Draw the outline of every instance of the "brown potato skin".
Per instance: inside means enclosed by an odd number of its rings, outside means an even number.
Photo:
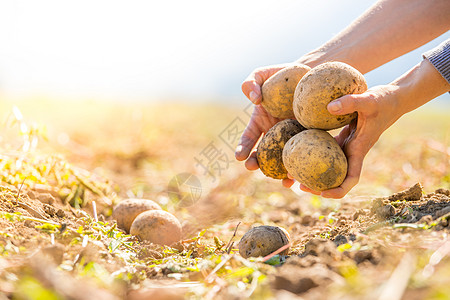
[[[141,213],[148,210],[161,210],[161,208],[158,204],[151,200],[145,199],[140,199],[130,198],[122,201],[115,207],[112,214],[112,218],[117,221],[117,227],[123,230],[129,234],[131,225],[136,217]]]
[[[238,246],[240,255],[245,258],[252,257],[266,256],[272,253],[290,242],[290,237],[288,232],[284,228],[273,226],[258,226],[251,229],[246,233],[244,235],[239,242]],[[280,253],[281,255],[285,255],[289,252],[289,248]]]
[[[305,129],[297,120],[287,119],[276,123],[263,137],[257,147],[257,158],[260,169],[267,176],[276,179],[282,179],[287,178],[287,171],[283,164],[282,154],[285,143],[293,136]]]
[[[332,136],[326,131],[315,129],[312,129],[303,131],[296,135],[287,142],[283,151],[283,161],[288,173],[299,182],[316,191],[322,191],[340,186],[347,174],[347,160],[345,154]]]
[[[261,105],[265,108],[268,113],[274,117],[282,119],[295,118],[292,106],[293,102],[294,93],[298,83],[300,80],[311,68],[305,65],[297,64],[285,68],[279,71],[265,81],[262,87],[262,100]]]
[[[327,105],[334,100],[348,94],[361,94],[367,90],[367,84],[363,75],[356,69],[344,63],[338,62],[328,62],[317,66],[310,70],[299,82],[295,91],[293,103],[293,109],[296,119],[306,128],[328,130],[339,128],[348,124],[358,116],[356,112],[345,115],[333,115],[327,111]]]
[[[130,230],[130,234],[135,236],[142,240],[146,240],[156,244],[165,245],[170,245],[181,240],[182,234],[182,226],[176,217],[166,211],[160,210],[149,210],[151,211],[146,211],[138,215],[132,224]]]

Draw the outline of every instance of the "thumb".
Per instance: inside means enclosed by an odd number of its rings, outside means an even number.
[[[352,113],[361,110],[363,102],[363,100],[366,96],[363,95],[365,94],[349,94],[351,95],[346,95],[335,100],[334,100],[327,105],[327,108],[330,113],[334,115],[342,115]]]

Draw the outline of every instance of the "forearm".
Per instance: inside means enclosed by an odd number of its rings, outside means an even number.
[[[370,8],[360,17],[327,43],[299,59],[298,62],[308,65],[312,67],[324,62],[333,60],[348,63],[363,73],[366,73],[432,40],[450,29],[450,1],[446,0],[383,0],[378,2]]]
[[[419,107],[433,99],[449,91],[450,91],[450,85],[427,59],[425,59],[409,71],[394,81],[390,84],[397,88],[396,104],[399,115],[398,117]]]

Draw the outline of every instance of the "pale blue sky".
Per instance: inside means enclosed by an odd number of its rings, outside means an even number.
[[[231,99],[238,102],[241,97],[240,84],[250,71],[259,66],[292,61],[326,41],[341,30],[371,5],[374,1],[362,0],[286,1],[242,1],[234,0],[219,2],[207,0],[201,1],[105,1],[82,0],[76,1],[1,1],[0,6],[0,92],[5,96],[12,99],[37,95],[53,98],[96,98],[120,100],[154,100],[171,98],[180,99]],[[421,60],[421,53],[450,37],[448,32],[432,42],[366,75],[369,86],[387,83],[407,70]]]

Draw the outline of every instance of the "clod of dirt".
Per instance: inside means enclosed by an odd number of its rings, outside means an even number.
[[[136,236],[140,239],[149,241],[156,244],[165,245],[170,245],[180,240],[182,236],[182,226],[176,217],[166,211],[160,210],[149,210],[138,215],[132,224],[130,230],[130,234]]]
[[[130,198],[122,201],[114,208],[112,216],[113,219],[117,220],[117,227],[123,230],[127,233],[130,233],[130,228],[133,222],[137,216],[141,213],[145,211],[152,210],[161,210],[161,207],[155,202],[151,200],[145,199],[136,199]]]
[[[323,256],[330,256],[332,257],[336,255],[336,244],[331,241],[327,239],[312,239],[305,244],[305,248],[304,255]]]
[[[290,264],[288,262],[284,264],[274,276],[271,282],[272,287],[277,290],[286,290],[292,293],[299,294],[306,292],[315,287],[324,287],[333,282],[343,282],[343,278],[329,269],[323,264],[316,264],[310,267],[305,268]]]
[[[42,193],[44,194],[39,194],[36,199],[45,204],[53,205],[55,202],[56,201],[54,196],[52,194],[48,193]]]
[[[394,207],[391,205],[383,205],[385,206],[381,206],[375,209],[375,215],[380,219],[384,220],[388,219],[393,216],[394,216],[396,212]]]
[[[334,242],[336,246],[337,246],[348,243],[348,242],[347,238],[343,235],[340,234],[338,235],[334,238]]]
[[[60,244],[56,244],[54,245],[48,246],[42,249],[41,248],[42,253],[48,257],[57,265],[61,264],[63,260],[63,256],[65,251],[65,249],[64,245]]]
[[[246,233],[244,235],[239,242],[238,246],[240,255],[245,258],[252,257],[266,256],[272,253],[290,242],[290,237],[288,232],[284,229],[280,227],[272,226],[259,226],[251,229]],[[280,254],[284,255],[288,253],[289,247],[280,253]]]
[[[448,206],[436,212],[435,215],[437,218],[441,217],[449,213],[450,213],[450,206]]]
[[[408,189],[394,194],[388,197],[387,196],[387,200],[392,201],[404,201],[402,200],[409,201],[420,200],[423,194],[423,188],[421,184],[420,183],[416,183],[416,184]]]
[[[450,197],[450,190],[442,188],[440,188],[436,190],[435,193],[438,194],[442,194],[447,196]]]

